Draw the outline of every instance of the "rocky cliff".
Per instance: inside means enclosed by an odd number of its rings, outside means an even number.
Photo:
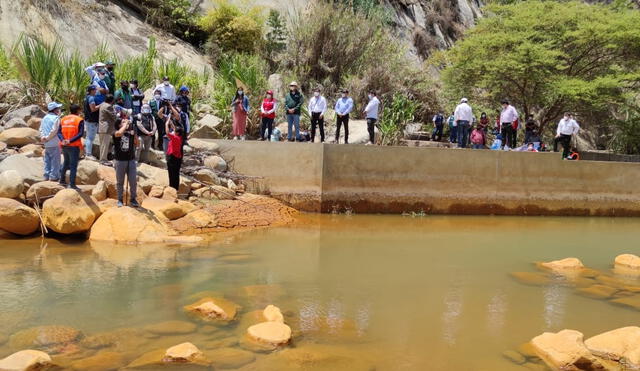
[[[85,56],[89,56],[98,44],[104,41],[121,55],[127,56],[139,53],[146,50],[149,37],[156,37],[158,53],[168,59],[177,58],[197,69],[201,69],[208,65],[207,60],[190,45],[164,32],[154,29],[130,12],[112,2],[96,0],[19,0],[0,0],[0,42],[9,49],[22,33],[38,36],[47,41],[58,40],[67,46],[76,48]]]

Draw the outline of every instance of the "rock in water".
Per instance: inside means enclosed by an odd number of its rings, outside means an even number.
[[[225,347],[226,348],[220,348],[207,352],[206,353],[207,358],[211,360],[214,369],[236,369],[252,362],[255,360],[255,355],[252,353],[241,349]]]
[[[7,170],[0,173],[0,197],[6,198],[10,198],[14,199],[19,197],[23,193],[24,187],[24,180],[17,170]]]
[[[38,143],[40,138],[40,134],[37,130],[26,127],[17,127],[15,128],[11,128],[0,132],[0,141],[4,142],[9,146],[22,146],[34,143]]]
[[[219,298],[206,297],[194,303],[184,307],[184,310],[196,315],[201,318],[207,320],[215,320],[230,321],[235,319],[239,306],[236,304],[227,300]]]
[[[175,321],[167,321],[149,325],[143,329],[155,335],[165,335],[188,334],[194,332],[196,329],[196,325],[190,322],[174,320]]]
[[[603,358],[620,362],[624,366],[629,369],[640,369],[640,327],[634,326],[630,326],[617,329],[600,334],[590,338],[585,341],[586,347],[594,354]]]
[[[123,355],[121,353],[110,351],[101,351],[92,356],[75,361],[71,365],[74,370],[91,371],[116,370],[120,368],[125,362]]]
[[[555,271],[578,270],[584,269],[584,266],[580,260],[576,258],[570,257],[572,258],[567,258],[559,260],[548,262],[542,263],[541,266],[548,269]]]
[[[191,243],[200,241],[201,239],[197,237],[187,236],[176,236],[174,231],[169,228],[159,220],[151,211],[136,209],[129,207],[122,207],[118,208],[110,208],[105,213],[100,216],[91,229],[90,236],[90,240],[97,241],[109,241],[123,243],[169,242],[184,243]]]
[[[44,348],[59,345],[67,344],[76,342],[82,334],[74,328],[68,326],[52,325],[48,326],[42,326],[31,328],[17,332],[10,337],[10,344],[11,348],[16,349],[33,347],[40,348]]]
[[[278,322],[264,322],[252,326],[247,329],[247,333],[249,337],[256,341],[273,345],[278,345],[287,344],[291,338],[291,329],[288,325]]]
[[[640,271],[640,259],[637,255],[629,254],[621,254],[616,257],[614,263],[616,268],[621,267]]]
[[[52,365],[52,359],[47,353],[35,350],[23,350],[18,352],[14,353],[0,361],[0,370],[5,371],[29,371],[44,370]]]
[[[551,369],[558,370],[605,370],[601,363],[590,353],[583,342],[583,334],[577,331],[565,329],[557,333],[546,332],[532,339],[531,343],[537,354]]]
[[[0,229],[19,235],[29,235],[37,231],[40,226],[40,218],[35,210],[15,200],[6,198],[0,198]]]
[[[192,362],[203,358],[202,352],[193,344],[189,342],[186,342],[181,344],[174,346],[166,350],[163,360],[165,362],[178,362],[183,363],[188,362]]]
[[[284,323],[284,318],[279,308],[273,305],[269,305],[263,310],[263,315],[268,322],[275,322]]]
[[[44,202],[43,209],[43,220],[46,226],[56,232],[64,234],[70,234],[81,233],[89,231],[97,218],[102,214],[96,200],[92,197],[72,189],[64,189],[56,194],[54,197]]]

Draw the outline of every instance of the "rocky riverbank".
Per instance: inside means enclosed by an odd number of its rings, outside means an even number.
[[[162,152],[152,150],[150,164],[137,164],[138,186],[137,193],[141,208],[116,207],[116,181],[114,168],[86,159],[79,162],[77,180],[80,191],[66,189],[56,182],[43,181],[43,149],[39,142],[38,129],[43,113],[38,106],[34,105],[8,112],[4,117],[0,126],[0,230],[5,238],[40,234],[86,235],[90,240],[129,243],[164,242],[198,242],[218,232],[280,225],[292,222],[296,211],[269,197],[247,193],[242,177],[229,171],[226,160],[220,155],[218,145],[193,138],[185,150],[185,174],[181,178],[179,190],[168,187],[168,177]]]

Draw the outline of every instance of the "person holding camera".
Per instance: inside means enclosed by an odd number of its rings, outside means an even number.
[[[138,139],[135,128],[129,120],[125,118],[117,118],[115,125],[115,132],[113,133],[114,149],[114,165],[116,173],[117,207],[123,207],[123,196],[125,184],[125,176],[128,180],[130,199],[129,205],[133,207],[139,207],[137,200],[137,166],[135,158],[136,150],[138,143]]]
[[[141,145],[138,147],[136,155],[136,161],[149,163],[149,154],[154,140],[157,127],[151,108],[148,104],[144,104],[141,109],[141,113],[137,114],[133,116],[133,124],[137,129],[139,140]]]
[[[180,180],[180,171],[182,163],[184,141],[183,140],[184,134],[183,127],[175,125],[171,117],[168,117],[165,123],[165,130],[168,141],[166,155],[167,153],[167,166],[169,181],[169,186],[173,188],[177,191],[179,190]]]

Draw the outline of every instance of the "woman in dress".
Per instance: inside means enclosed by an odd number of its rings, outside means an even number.
[[[233,122],[232,127],[232,134],[234,140],[240,139],[241,140],[245,140],[246,136],[246,132],[247,116],[249,109],[249,99],[245,96],[243,88],[239,87],[231,105],[232,111],[232,118]]]

